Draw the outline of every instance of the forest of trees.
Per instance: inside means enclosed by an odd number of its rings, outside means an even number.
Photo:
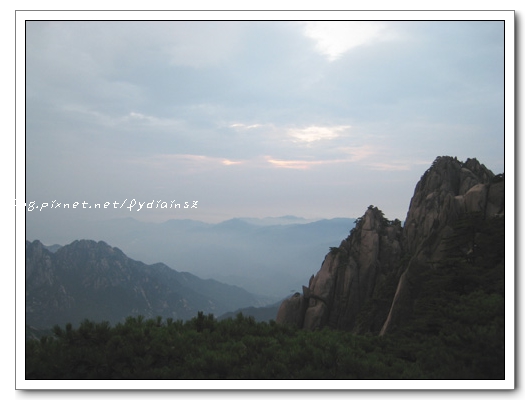
[[[478,215],[468,215],[454,225],[454,234],[447,239],[448,249],[445,259],[416,280],[417,297],[415,301],[413,319],[394,333],[383,336],[375,334],[358,334],[328,329],[311,332],[280,325],[274,322],[260,322],[240,314],[234,319],[216,320],[213,316],[201,313],[189,321],[157,318],[130,317],[115,326],[86,320],[76,328],[69,324],[64,327],[55,326],[51,335],[28,339],[26,346],[26,379],[371,379],[504,379],[505,354],[504,241],[504,217],[485,220]]]
[[[383,337],[360,335],[326,329],[314,333],[278,325],[274,322],[256,322],[253,318],[240,315],[235,319],[216,321],[212,316],[199,313],[197,317],[187,322],[157,319],[129,318],[124,323],[111,327],[106,323],[83,322],[76,330],[69,326],[64,329],[56,327],[53,336],[44,336],[39,340],[28,341],[26,349],[26,379],[504,379],[504,353],[502,342],[488,325],[468,329],[461,335],[456,332],[440,335],[423,335],[418,338],[393,335]]]

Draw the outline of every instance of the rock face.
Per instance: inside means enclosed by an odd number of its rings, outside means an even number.
[[[277,322],[312,330],[328,327],[359,332],[386,333],[393,330],[409,317],[414,298],[412,287],[415,276],[426,270],[442,257],[444,250],[444,238],[452,233],[451,225],[464,213],[480,213],[485,218],[504,214],[504,181],[502,176],[496,176],[474,158],[463,163],[452,157],[438,157],[417,184],[410,205],[404,227],[399,220],[390,222],[378,208],[370,206],[346,239],[336,248],[331,248],[320,269],[309,281],[309,286],[284,301],[278,310]],[[392,297],[386,299],[380,295],[390,292]],[[371,313],[366,315],[368,306]]]
[[[421,248],[426,252],[424,256],[431,257],[438,248],[440,236],[440,231],[453,222],[464,212],[486,212],[486,199],[490,181],[494,179],[494,174],[482,165],[475,159],[468,159],[464,164],[451,157],[438,157],[425,173],[417,185],[412,198],[404,227],[405,245],[406,251],[414,254]],[[490,214],[499,213],[498,206],[492,206]]]

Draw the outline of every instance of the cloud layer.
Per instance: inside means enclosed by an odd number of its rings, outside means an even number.
[[[420,22],[184,22],[51,22],[29,21],[26,28],[27,200],[82,198],[90,199],[174,196],[201,198],[201,208],[190,218],[216,221],[236,216],[273,216],[292,214],[308,217],[359,216],[369,204],[378,205],[390,217],[404,218],[415,183],[437,155],[476,157],[497,173],[504,170],[503,124],[504,72],[503,23],[486,21]],[[180,215],[153,215],[145,218],[169,219]]]

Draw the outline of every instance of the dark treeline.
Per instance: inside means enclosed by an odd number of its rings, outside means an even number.
[[[64,328],[54,327],[54,336],[44,336],[39,340],[28,340],[26,347],[26,379],[504,379],[504,348],[498,334],[487,326],[472,327],[463,335],[448,332],[441,335],[420,335],[416,338],[402,335],[370,336],[326,329],[310,332],[279,325],[274,322],[256,322],[253,317],[244,317],[241,313],[234,319],[216,320],[199,312],[198,316],[187,322],[157,319],[129,318],[122,324],[111,327],[106,322],[98,323],[86,320],[76,330],[68,325]]]

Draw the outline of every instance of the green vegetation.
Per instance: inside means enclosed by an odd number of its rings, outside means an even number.
[[[235,319],[216,320],[211,316],[200,313],[188,322],[130,317],[124,323],[111,327],[106,322],[96,323],[86,320],[76,330],[68,325],[63,329],[56,325],[54,335],[28,341],[26,347],[26,379],[372,379],[504,379],[504,361],[503,348],[493,334],[498,323],[493,322],[489,326],[467,327],[439,336],[426,333],[419,338],[393,335],[383,337],[359,335],[326,329],[314,333],[279,325],[274,322],[257,322],[251,317],[240,315]],[[479,297],[468,300],[469,308],[483,309]],[[465,323],[467,313],[465,309],[456,313]]]
[[[331,255],[336,255],[340,252],[340,248],[338,247],[331,247],[330,246],[329,251]]]
[[[445,239],[445,258],[433,264],[431,269],[423,272],[414,279],[414,288],[413,293],[417,296],[414,302],[412,320],[398,330],[398,334],[409,339],[413,339],[418,343],[436,343],[440,348],[440,354],[451,353],[451,363],[439,357],[431,363],[432,368],[436,368],[441,377],[449,378],[452,372],[450,367],[455,361],[462,364],[461,378],[469,378],[479,374],[482,378],[491,379],[504,378],[505,332],[505,246],[504,233],[505,225],[504,216],[486,219],[479,213],[471,213],[465,215],[453,225],[453,233]],[[426,364],[427,356],[422,361]]]

